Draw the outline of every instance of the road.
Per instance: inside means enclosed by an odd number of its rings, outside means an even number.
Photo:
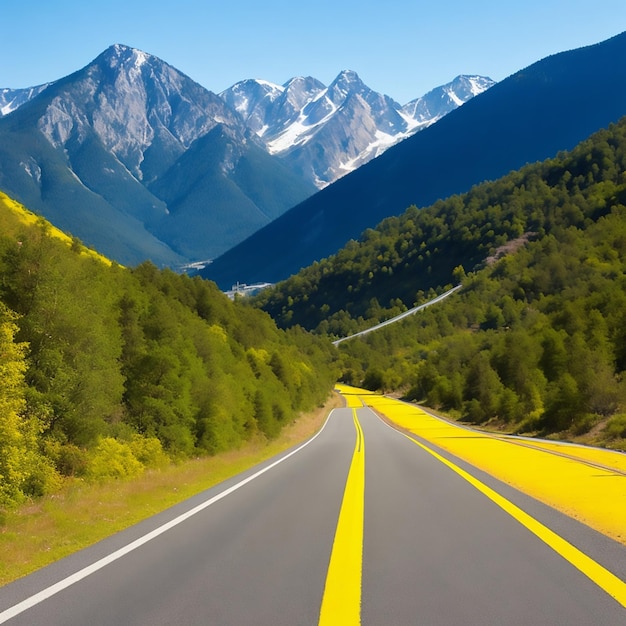
[[[363,336],[386,326],[397,322],[426,308],[443,300],[451,295],[458,290],[462,288],[462,285],[457,285],[429,301],[427,302],[412,308],[400,314],[382,322],[364,330],[349,336],[338,339],[332,342],[335,346],[345,341],[356,337]]]
[[[142,625],[338,625],[523,625],[560,624],[588,626],[626,624],[625,593],[626,547],[508,486],[444,451],[393,429],[354,397],[346,408],[333,410],[323,430],[311,441],[105,541],[0,589],[0,623],[55,626]],[[532,524],[510,512],[518,507],[541,528],[549,528],[597,567],[581,570],[575,558],[541,539]]]

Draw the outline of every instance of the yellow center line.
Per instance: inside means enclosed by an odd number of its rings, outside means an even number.
[[[405,437],[430,454],[463,478],[510,515],[591,580],[624,607],[626,607],[626,583],[557,534],[489,487],[470,474],[425,445],[406,434],[400,433]]]
[[[363,432],[357,417],[357,410],[353,408],[353,419],[357,433],[355,447],[348,475],[334,540],[321,607],[319,626],[356,626],[361,624],[361,593],[363,534],[365,469]]]

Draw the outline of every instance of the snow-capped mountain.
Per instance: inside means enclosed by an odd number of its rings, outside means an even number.
[[[43,85],[21,89],[16,89],[4,88],[0,89],[0,117],[7,115],[15,110],[36,96],[49,86],[49,83]]]
[[[264,142],[269,152],[279,156],[294,169],[321,188],[379,155],[391,146],[433,123],[474,96],[480,94],[495,83],[491,79],[479,76],[459,76],[452,81],[402,106],[389,97],[376,92],[365,85],[354,71],[345,70],[327,87],[312,77],[296,77],[281,86],[266,81],[250,79],[237,83],[220,94],[229,105],[241,114],[249,128]]]
[[[60,227],[125,265],[151,258],[155,263],[170,265],[210,258],[225,251],[316,190],[286,168],[282,162],[268,154],[260,141],[248,130],[240,115],[217,96],[158,58],[127,46],[113,45],[83,69],[55,82],[0,120],[0,188]]]
[[[399,215],[409,207],[424,207],[455,194],[464,193],[483,181],[496,179],[527,164],[553,157],[563,150],[569,150],[598,130],[618,121],[626,114],[626,36],[626,32],[598,44],[550,56],[517,72],[430,126],[385,151],[382,155],[320,191],[287,212],[206,267],[201,274],[226,289],[236,281],[248,283],[280,281],[317,261],[336,253],[351,239],[358,240],[368,228],[372,228],[388,217]],[[454,101],[458,91],[444,91],[438,96],[430,93],[413,110],[425,110],[425,120],[434,115],[440,102]],[[398,281],[414,286],[420,277],[395,274],[388,284]],[[450,272],[458,263],[454,242],[448,241]],[[463,82],[468,91],[476,88],[473,78]],[[484,258],[478,247],[475,262]]]
[[[93,133],[101,142],[105,149],[111,153],[139,180],[150,181],[160,174],[197,139],[206,134],[219,123],[245,134],[240,118],[227,107],[221,99],[166,63],[142,51],[115,44],[108,49],[82,72],[78,80],[66,81],[67,87],[59,89],[38,121],[38,128],[54,146],[67,149],[69,143],[83,144]],[[158,161],[151,153],[160,152]]]
[[[402,107],[402,112],[415,122],[416,128],[421,129],[434,123],[453,110],[466,102],[473,97],[482,93],[494,85],[494,81],[487,77],[477,76],[460,75],[448,84],[435,88],[422,97],[408,103]]]
[[[488,79],[461,77],[404,107],[367,87],[353,71],[342,71],[328,87],[312,77],[295,77],[282,86],[259,80],[244,80],[217,96],[165,62],[142,51],[116,43],[79,71],[49,84],[22,90],[0,91],[0,188],[56,225],[124,265],[150,259],[160,265],[176,265],[215,258],[314,193],[435,120],[493,83]]]

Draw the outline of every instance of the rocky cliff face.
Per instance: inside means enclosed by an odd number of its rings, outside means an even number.
[[[165,171],[192,143],[220,123],[246,133],[241,120],[219,97],[203,88],[166,63],[141,51],[116,44],[108,49],[91,64],[58,87],[57,91],[38,122],[38,128],[55,147],[70,148],[81,144],[92,134],[96,135],[104,147],[119,159],[138,180],[149,182]]]

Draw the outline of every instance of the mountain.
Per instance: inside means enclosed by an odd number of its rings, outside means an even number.
[[[45,84],[43,85],[21,89],[12,89],[6,88],[0,89],[0,117],[7,115],[15,110],[42,92],[50,84]]]
[[[493,85],[494,81],[482,76],[459,76],[446,85],[434,89],[424,96],[402,106],[389,97],[376,92],[366,86],[355,72],[346,70],[340,73],[328,88],[312,77],[296,77],[281,86],[265,81],[251,79],[239,82],[220,94],[229,105],[241,114],[249,128],[257,134],[271,154],[279,155],[290,167],[321,189],[382,153],[389,147],[435,122],[443,116]]]
[[[219,255],[315,191],[276,158],[269,155],[236,113],[220,98],[160,59],[130,47],[113,45],[83,69],[52,84],[0,120],[0,188],[54,223],[120,263],[132,264],[149,259],[160,265],[175,265]]]
[[[496,84],[489,77],[461,75],[449,83],[431,90],[425,95],[410,102],[402,107],[402,113],[412,119],[420,130],[434,123],[475,96],[480,94]]]
[[[472,274],[491,266],[504,257],[541,242],[549,256],[558,256],[547,242],[557,238],[573,248],[570,231],[573,227],[584,237],[595,228],[593,224],[603,222],[602,230],[612,230],[610,237],[597,239],[593,246],[609,247],[617,264],[626,262],[620,251],[626,248],[626,238],[622,241],[619,234],[626,229],[626,220],[619,228],[614,225],[626,216],[626,181],[623,176],[626,150],[626,114],[616,123],[595,133],[574,148],[540,162],[529,164],[498,179],[477,185],[470,190],[422,208],[411,207],[400,215],[385,219],[357,242],[353,241],[329,257],[307,267],[257,296],[253,303],[263,309],[282,327],[300,326],[318,333],[343,337],[372,326],[421,302],[426,294],[460,283],[469,289],[475,282]],[[506,292],[517,300],[525,296],[539,297],[547,283],[555,291],[566,282],[576,285],[573,274],[586,283],[589,277],[573,258],[591,256],[583,245],[575,253],[561,259],[563,265],[538,263],[533,273],[543,277],[532,279],[524,272],[513,272],[504,264],[501,273],[517,284]],[[614,284],[619,273],[605,265],[598,271]],[[610,229],[606,226],[609,219],[614,223]]]
[[[237,282],[276,282],[337,251],[350,239],[357,239],[365,229],[373,227],[386,217],[399,214],[412,204],[421,207],[463,191],[484,180],[493,180],[528,163],[544,159],[571,148],[597,130],[615,122],[626,113],[626,32],[601,43],[548,57],[514,74],[450,113],[436,123],[388,150],[382,155],[315,194],[217,259],[203,270],[202,275],[216,281],[224,289]]]
[[[86,67],[54,83],[22,90],[2,89],[0,100],[0,188],[62,228],[120,263],[133,265],[148,259],[160,265],[177,267],[212,260],[328,184],[444,114],[493,83],[480,77],[462,77],[403,107],[364,85],[355,72],[343,71],[328,88],[314,78],[294,78],[281,87],[262,81],[242,81],[218,97],[157,57],[119,44],[110,47]]]

